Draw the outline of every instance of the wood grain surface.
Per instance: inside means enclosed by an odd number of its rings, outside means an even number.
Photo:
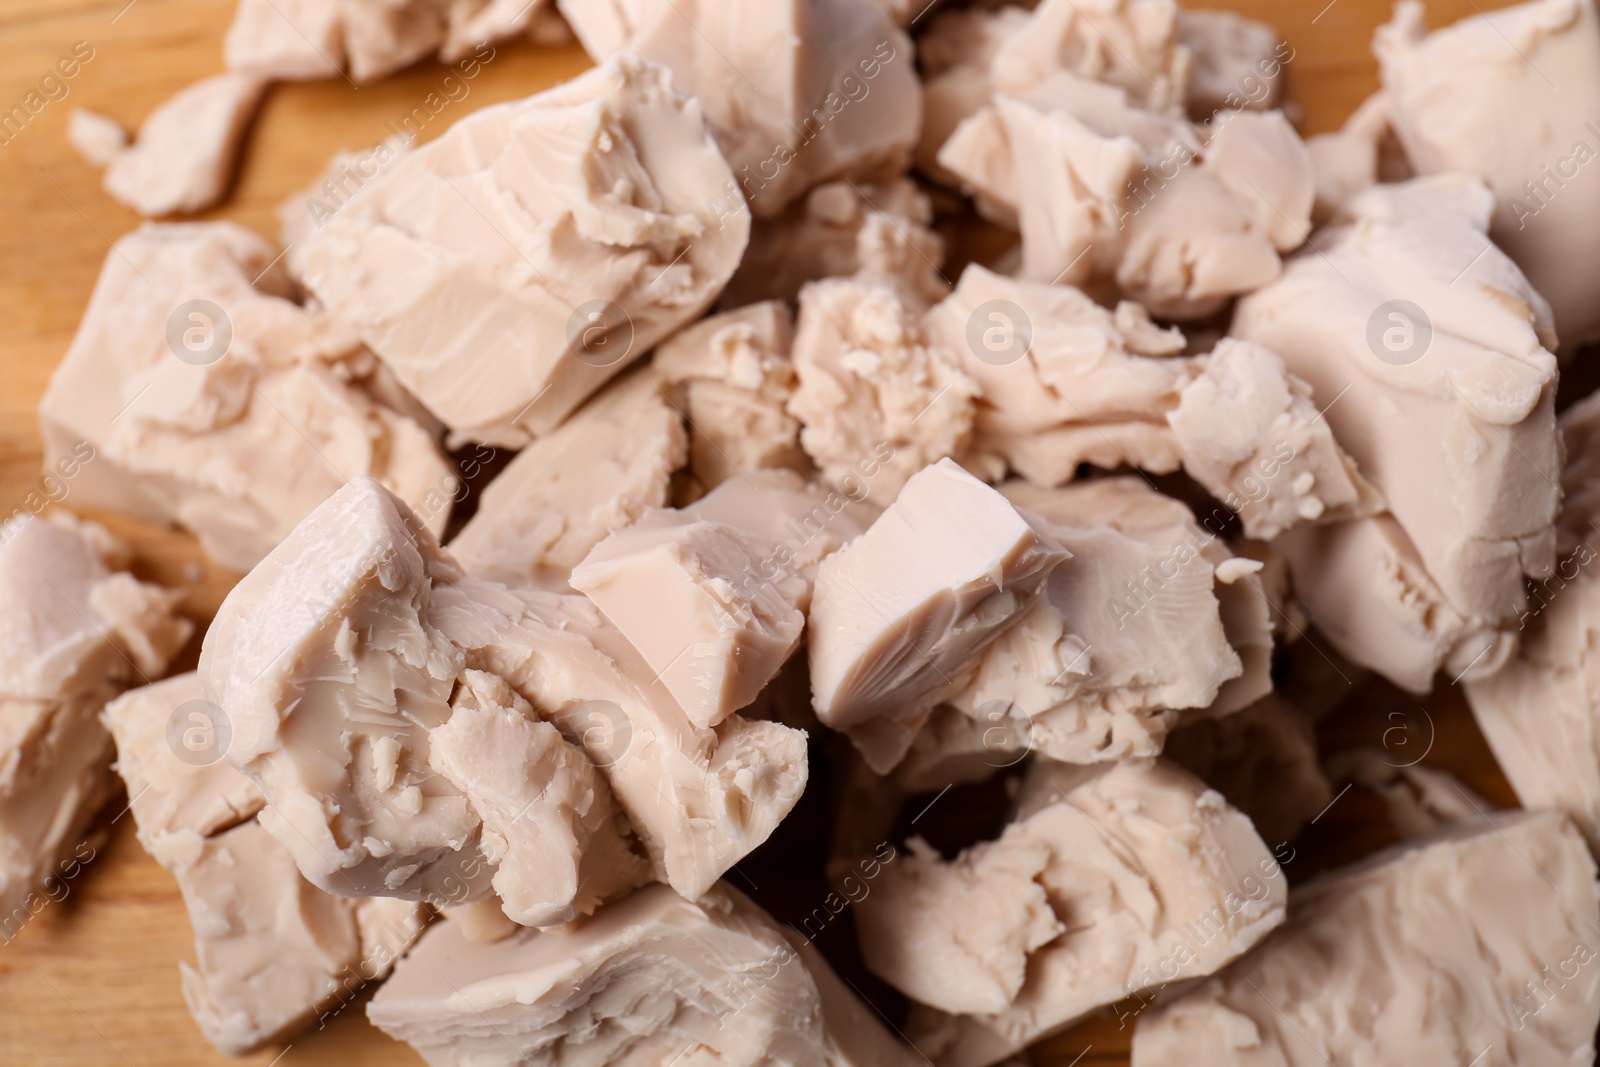
[[[68,346],[111,241],[139,225],[138,217],[102,194],[97,173],[71,153],[63,135],[73,107],[90,107],[135,127],[155,106],[196,78],[221,70],[221,38],[233,12],[231,0],[0,0],[0,113],[11,109],[79,41],[94,53],[23,132],[0,146],[0,517],[39,507],[45,498],[35,411],[50,374]],[[175,883],[138,845],[119,799],[100,817],[92,859],[68,885],[66,898],[43,909],[12,943],[0,945],[0,1065],[170,1067],[236,1062],[210,1048],[194,1026],[180,996],[177,963],[194,958],[191,934]],[[342,79],[274,87],[254,128],[233,195],[205,218],[230,218],[276,238],[279,201],[315,178],[333,151],[369,147],[440,85],[448,69],[429,62],[359,90]],[[1389,8],[1383,0],[1207,0],[1274,24],[1296,51],[1288,70],[1290,97],[1307,134],[1333,129],[1377,84],[1368,42]],[[451,103],[423,132],[424,140],[476,107],[527,95],[576,74],[589,64],[579,49],[501,44],[464,99]],[[185,610],[203,625],[236,577],[209,566],[186,534],[91,512],[137,544],[140,575],[189,589]],[[242,1061],[295,1067],[417,1064],[420,1059],[367,1024],[359,1001],[326,1025]],[[1453,687],[1413,714],[1429,764],[1452,769],[1492,801],[1513,800]],[[1373,799],[1355,790],[1340,796],[1307,835],[1290,880],[1364,853],[1386,840]],[[1036,1060],[1049,1065],[1125,1063],[1130,1030],[1107,1016],[1054,1040]],[[1374,719],[1401,696],[1381,686],[1349,684],[1344,705],[1325,728],[1329,745],[1373,742]],[[787,848],[777,860],[759,855],[741,867],[752,883],[783,884]],[[1475,0],[1429,0],[1434,26],[1475,13]],[[862,981],[867,995],[891,1017],[898,1009],[882,988]],[[198,637],[180,667],[193,665]],[[806,811],[824,811],[810,794]]]

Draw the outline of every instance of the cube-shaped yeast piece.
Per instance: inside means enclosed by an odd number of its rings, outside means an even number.
[[[798,608],[808,584],[770,559],[776,547],[747,531],[718,522],[645,521],[609,536],[572,574],[571,585],[588,595],[633,644],[697,726],[712,727],[754,700],[798,646],[806,619]]]

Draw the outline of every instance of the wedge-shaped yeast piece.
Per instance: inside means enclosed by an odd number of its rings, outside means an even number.
[[[1203,718],[1182,725],[1167,737],[1161,753],[1203,779],[1249,817],[1263,839],[1276,847],[1293,839],[1308,821],[1320,814],[1333,801],[1334,791],[1320,764],[1312,716],[1281,698],[1270,694],[1233,715]]]
[[[178,595],[140,582],[119,569],[129,562],[127,549],[99,527],[57,512],[50,520],[24,515],[0,525],[0,708],[0,938],[10,941],[49,900],[40,889],[67,870],[76,871],[84,830],[112,790],[111,740],[96,718],[107,703],[131,685],[160,674],[191,633],[191,623],[173,613]]]
[[[1429,35],[1421,4],[1399,3],[1394,21],[1378,30],[1374,44],[1395,132],[1417,174],[1465,173],[1480,176],[1495,193],[1491,236],[1522,269],[1533,288],[1550,302],[1564,355],[1600,334],[1600,189],[1585,169],[1600,150],[1600,124],[1581,101],[1600,92],[1600,14],[1581,0],[1538,0],[1487,15],[1481,14]]]
[[[349,477],[372,475],[416,507],[435,531],[444,529],[457,482],[428,429],[365,387],[376,367],[355,336],[319,310],[292,302],[293,286],[268,243],[232,222],[145,226],[120,240],[108,258],[77,334],[39,406],[47,463],[60,473],[73,469],[72,491],[83,503],[183,526],[195,534],[214,561],[242,572],[253,566]]]
[[[251,819],[265,803],[259,788],[222,757],[231,740],[231,727],[206,701],[198,672],[191,672],[130,690],[107,705],[100,717],[118,747],[115,769],[125,783],[142,846],[159,860],[164,838],[185,831],[207,837]]]
[[[650,373],[634,373],[606,387],[558,428],[519,453],[481,494],[477,512],[448,545],[452,554],[473,576],[511,582],[525,581],[560,587],[570,572],[608,533],[636,521],[647,509],[667,504],[672,475],[685,462],[688,446],[682,416],[661,393],[662,381]]]
[[[792,571],[782,569],[770,580],[749,582],[775,548],[765,539],[730,525],[705,521],[653,521],[649,518],[602,541],[572,574],[571,585],[588,596],[634,646],[696,727],[711,728],[755,700],[799,645],[806,618],[800,610],[808,584]]]
[[[941,346],[957,354],[962,370],[976,383],[981,395],[973,444],[962,460],[997,481],[1009,467],[1039,485],[1058,485],[1073,478],[1080,463],[1089,462],[1108,469],[1129,465],[1163,473],[1177,469],[1180,455],[1165,415],[1177,407],[1182,390],[1202,368],[1196,360],[1178,357],[1185,344],[1179,331],[1157,329],[1142,308],[1126,301],[1110,312],[1073,287],[1013,280],[973,264],[964,271],[954,292],[927,315],[927,333]]]
[[[1355,467],[1312,402],[1310,386],[1287,372],[1282,359],[1271,351],[1253,343],[1225,337],[1206,360],[1204,373],[1185,387],[1178,407],[1167,415],[1182,454],[1185,472],[1242,517],[1246,536],[1267,541],[1300,522],[1331,521],[1374,514],[1383,509],[1382,498]]]
[[[1190,53],[1191,65],[1185,99],[1188,115],[1197,122],[1207,121],[1218,111],[1269,110],[1276,108],[1283,90],[1282,70],[1296,56],[1272,27],[1226,10],[1179,10],[1176,21],[1177,43]]]
[[[468,670],[453,701],[451,719],[429,735],[429,763],[467,797],[484,822],[484,853],[497,867],[492,881],[506,916],[525,926],[551,926],[593,911],[604,899],[637,886],[648,879],[648,864],[631,850],[630,835],[603,777],[582,750],[567,742],[552,724],[537,720],[530,705],[497,676]]]
[[[1372,189],[1352,202],[1353,221],[1322,230],[1317,253],[1297,257],[1281,280],[1240,302],[1233,332],[1278,352],[1294,375],[1310,384],[1334,436],[1380,492],[1445,603],[1458,615],[1491,628],[1510,624],[1525,602],[1524,580],[1546,576],[1553,563],[1560,455],[1554,412],[1556,368],[1548,307],[1519,271],[1485,236],[1492,204],[1488,190],[1473,179],[1443,177]],[[1321,629],[1356,627],[1312,614]]]
[[[357,193],[298,253],[304,282],[338,319],[350,325],[419,399],[454,431],[491,443],[516,447],[551,430],[606,380],[708,307],[732,273],[745,247],[750,221],[742,200],[711,208],[733,176],[704,125],[699,104],[675,94],[666,68],[621,55],[577,79],[527,99],[477,110],[430,143],[401,157]]]
[[[723,307],[737,307],[765,300],[795,301],[807,282],[850,275],[896,287],[915,303],[932,303],[943,297],[949,287],[939,271],[944,259],[943,239],[933,229],[932,201],[907,177],[882,182],[848,181],[823,183],[774,218],[758,220],[752,225],[750,247],[722,297]]]
[[[1218,544],[1179,501],[1162,496],[1137,479],[1103,479],[1049,491],[1014,482],[1001,490],[1013,505],[1037,517],[1050,536],[1072,554],[1052,571],[1039,602],[983,652],[969,684],[948,701],[971,720],[993,731],[986,739],[995,754],[1014,750],[1016,760],[1031,749],[1063,762],[1087,763],[1158,754],[1168,731],[1183,720],[1199,717],[1215,704],[1227,684],[1244,676],[1245,662],[1229,642],[1217,563],[1208,552]],[[1148,655],[1152,647],[1166,650],[1158,658]]]
[[[1600,586],[1594,565],[1600,552],[1600,495],[1600,401],[1593,396],[1563,413],[1561,424],[1568,456],[1562,482],[1565,498],[1558,528],[1558,560],[1553,575],[1535,584],[1519,625],[1522,652],[1491,677],[1467,680],[1465,689],[1475,717],[1522,805],[1530,809],[1553,808],[1569,814],[1596,850],[1600,850],[1600,682],[1592,649],[1600,625]]]
[[[1016,817],[999,839],[946,862],[924,848],[887,867],[856,910],[865,958],[874,971],[927,1006],[913,1006],[907,1036],[940,1067],[987,1067],[1118,999],[1174,981],[1213,973],[1242,954],[1283,921],[1287,889],[1277,864],[1246,818],[1192,775],[1164,761],[1134,760],[1091,770],[1039,763],[1026,781]],[[993,928],[973,937],[974,921]]]
[[[897,499],[862,536],[821,563],[809,618],[809,656],[814,706],[824,724],[847,733],[872,767],[882,774],[899,762],[933,706],[960,687],[981,651],[1026,613],[1042,593],[1052,570],[1070,556],[1044,527],[947,459],[913,476]]]
[[[920,309],[891,286],[848,277],[814,283],[803,289],[793,356],[798,384],[788,410],[802,422],[801,443],[831,485],[846,490],[851,479],[865,482],[869,499],[880,506],[887,505],[917,471],[964,448],[972,427],[976,386],[960,368],[957,353],[926,335]]]
[[[206,636],[199,669],[206,693],[225,713],[233,732],[226,759],[253,779],[268,799],[258,819],[292,854],[308,881],[331,893],[440,899],[466,886],[466,901],[486,893],[492,869],[479,860],[480,818],[460,790],[430,767],[428,732],[451,719],[450,699],[466,656],[427,618],[435,581],[459,577],[459,570],[405,506],[373,481],[357,478],[315,510],[227,596]]]
[[[697,899],[723,874],[769,836],[798,800],[807,779],[805,734],[776,723],[731,716],[713,730],[696,727],[636,649],[586,598],[470,580],[434,589],[434,619],[467,654],[469,665],[501,676],[601,768],[650,857],[656,873],[687,899]]]
[[[1589,968],[1600,951],[1600,908],[1594,864],[1571,822],[1557,813],[1508,812],[1402,846],[1307,884],[1291,893],[1289,922],[1248,957],[1170,1004],[1143,1008],[1132,1043],[1135,1067],[1187,1062],[1286,1067],[1315,1063],[1362,1063],[1382,1067],[1467,1060],[1488,1048],[1507,1063],[1582,1063],[1590,1057],[1600,1004]]]
[[[919,131],[920,93],[912,45],[881,5],[853,0],[782,0],[753,9],[737,0],[558,0],[558,6],[591,56],[599,63],[618,53],[629,53],[668,67],[679,90],[700,100],[735,175],[716,195],[736,205],[747,199],[758,217],[770,217],[820,181],[903,168]]]
[[[793,341],[793,315],[784,303],[769,300],[710,317],[680,332],[657,348],[651,366],[666,381],[678,387],[690,430],[689,467],[700,486],[708,490],[734,477],[756,470],[784,468],[805,472],[809,465],[798,439],[800,424],[785,410],[796,383],[790,352]]]
[[[106,193],[146,217],[200,211],[219,202],[232,178],[243,137],[268,82],[251,74],[225,73],[198,81],[155,109],[141,127],[134,143],[112,156],[103,179]]]
[[[616,1067],[654,1067],[682,1058],[765,1067],[908,1067],[920,1059],[898,1042],[850,995],[813,947],[795,947],[773,919],[730,888],[718,887],[694,904],[661,887],[650,887],[613,904],[584,922],[556,930],[526,931],[487,946],[466,941],[451,922],[430,930],[368,1006],[369,1019],[387,1033],[412,1045],[432,1067],[520,1061],[533,1067],[610,1064]]]
[[[207,839],[191,832],[169,838],[162,861],[176,877],[195,932],[197,967],[180,963],[184,998],[206,1038],[226,1054],[241,1055],[299,1030],[319,1015],[340,1009],[366,982],[380,979],[423,929],[426,914],[416,905],[397,900],[352,899],[323,892],[303,879],[291,854],[253,820]]]

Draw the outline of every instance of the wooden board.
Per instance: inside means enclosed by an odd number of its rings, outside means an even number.
[[[0,517],[43,505],[35,407],[77,324],[111,240],[139,225],[136,216],[101,193],[98,174],[75,157],[64,141],[66,117],[73,106],[91,107],[135,127],[156,105],[193,80],[221,69],[220,39],[233,11],[228,0],[0,0],[0,112],[11,109],[81,40],[93,55],[21,133],[0,147]],[[190,930],[174,881],[140,849],[119,801],[101,819],[104,838],[61,902],[44,907],[14,942],[0,946],[0,1065],[170,1067],[230,1063],[199,1036],[179,993],[177,962],[193,959]],[[276,87],[255,127],[233,197],[206,217],[233,219],[275,238],[277,204],[315,178],[334,150],[371,146],[441,86],[448,69],[425,63],[385,82],[358,89],[342,80]],[[1290,95],[1309,134],[1334,128],[1377,85],[1369,38],[1388,11],[1386,0],[1210,0],[1276,25],[1296,51],[1289,68]],[[588,64],[581,51],[501,44],[462,99],[451,101],[422,132],[425,139],[475,107],[528,94],[574,75]],[[298,1067],[414,1064],[421,1060],[366,1024],[359,1001],[327,1024],[244,1061]],[[138,545],[141,575],[191,589],[184,608],[202,623],[214,611],[234,577],[209,567],[186,535],[110,517],[107,522]],[[1432,737],[1427,763],[1451,768],[1497,803],[1513,800],[1453,688],[1411,715],[1419,745]],[[1375,807],[1357,791],[1339,799],[1309,835],[1290,879],[1369,850],[1385,838]],[[1102,1018],[1052,1042],[1040,1064],[1125,1063],[1130,1028]],[[1393,691],[1351,685],[1347,705],[1329,726],[1330,743],[1373,743],[1384,730]],[[1470,15],[1480,6],[1472,0],[1433,0],[1427,6],[1435,25]]]

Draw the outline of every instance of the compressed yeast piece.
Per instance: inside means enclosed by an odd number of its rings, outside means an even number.
[[[97,718],[107,703],[127,688],[160,674],[191,634],[191,623],[174,613],[178,594],[136,580],[122,569],[129,563],[129,550],[101,528],[56,511],[49,520],[26,514],[0,525],[0,702],[0,936],[9,941],[48,900],[38,890],[69,867],[76,872],[88,822],[110,795],[112,743]]]
[[[711,304],[738,264],[749,232],[749,215],[741,199],[712,210],[732,174],[706,127],[699,102],[679,96],[665,67],[621,55],[583,76],[530,98],[475,111],[429,144],[403,155],[365,186],[299,250],[297,264],[305,284],[334,315],[354,329],[405,386],[455,432],[493,444],[519,447],[554,428],[602,384]]]
[[[727,187],[714,193],[735,203],[748,199],[757,217],[769,217],[821,181],[902,169],[918,133],[921,92],[911,43],[880,4],[843,0],[780,0],[753,8],[737,0],[563,0],[558,5],[589,54],[599,62],[626,52],[669,68],[680,91],[699,99],[734,174]]]
[[[1017,511],[1006,499],[946,459],[913,476],[895,501],[863,535],[821,563],[809,617],[809,653],[814,707],[824,724],[847,733],[874,769],[882,773],[899,761],[934,705],[958,688],[979,653],[1021,617],[1042,593],[1051,571],[1070,556],[1039,521]]]
[[[420,509],[432,529],[443,530],[457,482],[429,429],[374,389],[377,366],[355,335],[317,308],[293,302],[293,286],[268,242],[230,222],[147,225],[120,239],[106,261],[82,322],[39,407],[47,462],[58,471],[71,464],[73,493],[86,504],[183,526],[197,536],[210,558],[241,572],[253,566],[349,477],[371,476]]]
[[[657,875],[687,899],[697,899],[726,871],[770,836],[804,791],[808,770],[804,732],[776,723],[731,715],[712,730],[696,726],[627,637],[585,597],[470,580],[435,587],[433,619],[466,654],[469,666],[499,675],[602,769]]]
[[[1600,915],[1593,862],[1573,824],[1559,813],[1504,812],[1409,843],[1294,889],[1288,922],[1249,956],[1182,997],[1141,1011],[1133,1043],[1133,1064],[1154,1067],[1178,1061],[1285,1067],[1331,1062],[1387,1065],[1468,1061],[1487,1047],[1511,1063],[1586,1062],[1600,1014],[1600,978],[1594,970]]]
[[[750,580],[775,547],[765,538],[734,526],[710,521],[655,521],[651,517],[603,540],[574,572],[570,583],[596,604],[638,650],[696,727],[711,728],[754,701],[799,645],[806,618],[801,611],[809,586],[803,578],[783,567],[772,580]]]
[[[1098,1008],[1168,982],[1215,972],[1251,948],[1283,921],[1287,891],[1280,868],[1247,819],[1192,775],[1164,761],[1133,760],[1090,769],[1040,763],[1030,771],[1015,818],[998,840],[947,862],[923,849],[887,868],[857,910],[865,957],[876,972],[917,999],[929,994],[962,1012],[915,1006],[908,1021],[908,1037],[940,1067],[988,1067],[1061,1030]],[[972,938],[974,882],[1005,902],[980,921],[1006,930]]]
[[[1574,0],[1536,0],[1489,14],[1480,13],[1429,35],[1421,4],[1398,3],[1393,21],[1377,31],[1375,43],[1392,130],[1416,174],[1470,174],[1482,178],[1495,195],[1490,233],[1550,305],[1564,356],[1600,334],[1600,293],[1593,280],[1600,263],[1600,185],[1586,167],[1600,149],[1600,125],[1581,102],[1600,90],[1600,17],[1591,5]]]
[[[1388,515],[1290,532],[1280,541],[1312,619],[1352,661],[1379,668],[1406,687],[1425,690],[1435,669],[1492,674],[1510,650],[1510,628],[1526,600],[1524,581],[1546,577],[1553,565],[1560,454],[1554,411],[1556,368],[1548,307],[1513,263],[1486,236],[1493,201],[1487,189],[1474,179],[1446,176],[1372,188],[1351,201],[1348,220],[1320,231],[1317,253],[1296,256],[1280,280],[1239,302],[1232,332],[1278,352],[1293,375],[1308,383],[1336,439],[1387,501]],[[1381,632],[1404,637],[1404,648],[1385,642],[1378,627],[1340,614],[1365,591],[1378,596],[1355,608],[1369,616],[1388,615]],[[1341,590],[1334,575],[1369,571],[1378,558],[1392,579]],[[1403,588],[1422,590],[1448,613],[1423,613]],[[1483,652],[1489,642],[1501,645],[1493,657]]]
[[[647,509],[667,504],[673,473],[685,463],[688,445],[682,415],[662,393],[663,383],[655,374],[634,372],[609,384],[550,433],[521,451],[480,494],[477,511],[450,543],[451,554],[475,577],[562,587],[570,571],[608,534],[637,520]]]

